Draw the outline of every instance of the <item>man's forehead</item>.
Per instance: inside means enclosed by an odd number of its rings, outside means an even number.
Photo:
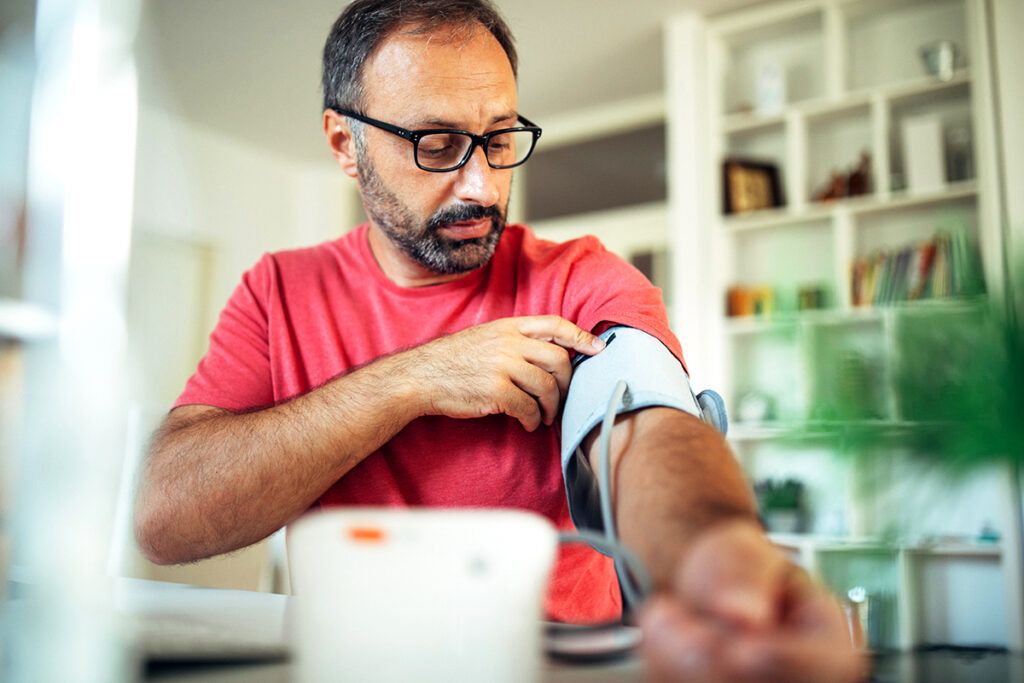
[[[422,109],[418,110],[412,110],[403,115],[407,123],[411,124],[449,128],[462,126],[462,122],[452,117],[450,112]],[[507,108],[485,120],[488,125],[513,121],[519,118],[515,108]]]
[[[430,31],[398,29],[385,38],[367,63],[362,77],[366,104],[380,115],[382,109],[399,114],[404,123],[425,125],[452,126],[470,121],[492,123],[515,118],[516,89],[515,78],[507,56],[498,41],[481,25],[457,28],[445,27]]]

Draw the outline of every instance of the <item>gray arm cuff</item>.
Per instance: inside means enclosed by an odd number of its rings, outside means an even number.
[[[588,461],[579,448],[585,438],[602,420],[617,381],[625,380],[628,387],[617,414],[655,406],[675,408],[701,418],[702,414],[681,363],[657,338],[643,331],[626,327],[613,327],[600,336],[608,343],[606,348],[595,356],[576,356],[574,371],[563,411],[561,461],[570,514],[577,529],[602,530],[597,480]]]

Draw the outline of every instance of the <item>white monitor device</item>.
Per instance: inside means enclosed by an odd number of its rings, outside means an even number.
[[[301,519],[289,529],[288,540],[292,588],[296,599],[293,649],[300,681],[401,681],[424,680],[508,683],[539,680],[542,657],[542,604],[557,545],[557,532],[549,521],[537,514],[510,510],[404,510],[365,508],[318,512]]]

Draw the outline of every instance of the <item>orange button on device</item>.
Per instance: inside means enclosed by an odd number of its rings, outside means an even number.
[[[385,535],[382,529],[374,527],[351,527],[348,531],[351,539],[358,542],[381,542],[385,540]]]

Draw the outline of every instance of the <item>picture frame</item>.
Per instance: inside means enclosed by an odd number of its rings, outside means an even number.
[[[723,214],[736,214],[782,206],[784,202],[781,190],[780,177],[778,166],[772,163],[758,160],[735,158],[728,158],[722,164]]]

